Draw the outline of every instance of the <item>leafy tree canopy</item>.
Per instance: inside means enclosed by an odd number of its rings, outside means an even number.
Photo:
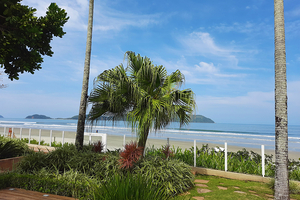
[[[0,63],[1,67],[11,80],[19,80],[19,73],[28,72],[34,74],[34,71],[41,69],[41,64],[43,61],[42,55],[52,56],[53,52],[51,49],[50,43],[54,36],[58,37],[62,37],[65,33],[62,28],[69,18],[65,10],[58,7],[55,3],[51,3],[46,13],[46,16],[38,17],[34,16],[35,10],[37,9],[20,4],[21,0],[0,0]]]

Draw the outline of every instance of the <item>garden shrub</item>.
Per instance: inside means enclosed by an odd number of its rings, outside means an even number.
[[[195,185],[193,184],[194,176],[191,171],[191,167],[183,162],[176,159],[164,159],[160,157],[154,157],[150,156],[145,158],[133,169],[132,173],[136,174],[140,174],[146,178],[153,181],[153,183],[155,186],[164,188],[168,195],[175,195],[186,191]]]
[[[92,151],[97,153],[101,153],[103,151],[104,147],[103,142],[102,144],[102,140],[101,142],[100,140],[92,144]]]
[[[32,174],[24,173],[10,172],[12,173],[0,173],[0,188],[2,189],[8,187],[22,188],[23,189],[53,194],[57,195],[73,197],[76,198],[91,199],[92,195],[92,190],[91,186],[99,185],[98,181],[86,175],[76,171],[71,170],[62,174],[56,173],[52,173],[44,169],[37,172],[33,172]]]
[[[125,150],[120,153],[120,157],[119,161],[120,167],[121,169],[125,169],[129,170],[133,168],[135,163],[140,159],[143,154],[143,148],[138,146],[137,142],[132,142],[130,143],[125,145]]]
[[[162,187],[159,187],[155,184],[149,179],[144,178],[141,174],[134,174],[128,173],[125,175],[115,174],[104,184],[99,187],[94,187],[94,199],[97,200],[142,200],[140,199],[147,200],[157,200],[155,199],[164,200],[169,198],[165,191]]]
[[[0,159],[10,158],[24,155],[25,154],[30,152],[31,151],[27,145],[20,141],[21,140],[15,139],[7,138],[3,136],[0,136]]]

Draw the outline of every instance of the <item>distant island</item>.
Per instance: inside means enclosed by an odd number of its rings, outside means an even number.
[[[0,117],[0,118],[4,118],[1,114]]]
[[[202,115],[193,115],[192,118],[191,122],[198,123],[215,123],[214,121],[209,118],[206,117]],[[109,117],[101,116],[99,120],[109,120]],[[70,118],[66,118],[68,119],[72,119],[76,120],[78,119],[78,115],[76,115]],[[179,119],[176,119],[175,122],[179,122]],[[88,115],[86,115],[86,120],[88,117]]]
[[[44,115],[34,114],[35,115],[30,115],[25,118],[26,119],[52,119],[49,117]]]

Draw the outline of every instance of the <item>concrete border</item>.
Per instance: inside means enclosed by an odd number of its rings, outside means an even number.
[[[227,172],[219,170],[205,168],[197,167],[191,167],[193,172],[196,174],[200,174],[207,175],[217,176],[225,178],[240,180],[249,181],[261,182],[268,183],[273,179],[269,177],[261,177],[263,176],[245,174],[232,172]]]
[[[212,169],[199,167],[191,167],[192,171],[195,175],[198,174],[214,176],[216,176],[231,179],[247,181],[253,181],[258,182],[269,183],[273,178],[268,177],[264,177],[257,175],[244,174],[240,173],[232,172],[227,172],[219,170]],[[290,180],[288,181],[293,182],[294,182],[300,186],[300,181]]]

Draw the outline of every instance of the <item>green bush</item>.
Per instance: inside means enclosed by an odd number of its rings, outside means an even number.
[[[123,176],[116,174],[110,178],[107,182],[99,187],[94,187],[94,199],[97,200],[142,200],[140,199],[147,200],[157,200],[155,199],[164,200],[170,198],[165,192],[163,188],[156,185],[149,179],[145,178],[140,174],[134,174],[128,173]]]
[[[79,172],[71,170],[62,174],[56,173],[51,173],[44,169],[40,170],[31,174],[23,174],[15,172],[7,173],[0,173],[0,189],[8,187],[13,187],[36,191],[40,192],[72,197],[77,198],[90,199],[92,196],[92,190],[91,185],[95,186],[100,184],[96,180]]]
[[[228,171],[243,173],[260,175],[262,174],[261,167],[261,155],[251,151],[250,152],[245,149],[237,152],[228,152],[228,158],[227,163]],[[209,145],[203,145],[201,149],[196,148],[196,166],[198,167],[213,168],[211,169],[224,170],[225,168],[225,153],[222,151],[217,152],[207,146]],[[178,159],[190,165],[194,165],[194,147],[189,149],[185,149],[184,151],[180,148],[175,149],[173,146],[174,158]],[[265,155],[265,175],[267,176],[274,177],[274,164],[272,161],[272,156]],[[160,152],[157,154],[160,154],[161,150],[157,150]],[[154,154],[152,150],[150,154]]]
[[[5,138],[4,136],[0,136],[0,159],[10,158],[20,156],[30,152],[30,150],[28,146],[19,140],[17,139]]]
[[[193,184],[194,176],[191,171],[191,167],[181,161],[174,159],[164,159],[160,157],[154,157],[150,156],[143,159],[134,169],[132,173],[136,174],[140,174],[146,178],[153,181],[154,186],[161,187],[165,190],[168,195],[172,196],[186,191],[195,185]]]

